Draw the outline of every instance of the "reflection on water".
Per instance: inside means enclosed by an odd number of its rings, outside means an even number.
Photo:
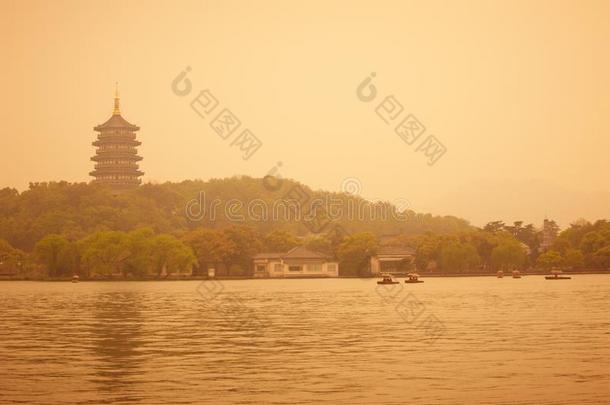
[[[469,403],[518,404],[610,404],[610,275],[579,276],[568,282],[548,282],[538,275],[521,279],[471,278],[430,278],[422,285],[401,285],[400,294],[412,294],[427,313],[441,320],[445,329],[436,341],[418,327],[404,307],[397,306],[401,296],[380,296],[375,280],[261,280],[223,281],[223,289],[210,298],[198,292],[199,282],[121,282],[75,283],[0,282],[0,403],[98,403],[321,404],[444,404]]]
[[[109,398],[120,398],[121,402],[133,401],[136,397],[130,387],[139,383],[138,379],[142,374],[139,349],[143,348],[142,326],[143,320],[140,314],[141,301],[140,295],[132,291],[114,293],[105,293],[97,295],[93,304],[93,320],[89,329],[92,348],[92,355],[99,360],[92,365],[94,377],[90,380],[95,383],[99,390],[111,394]]]

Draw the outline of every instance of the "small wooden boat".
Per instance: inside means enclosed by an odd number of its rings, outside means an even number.
[[[391,276],[392,275],[387,274],[383,274],[385,275],[382,275],[382,280],[378,281],[377,280],[377,284],[397,284],[400,282],[398,281],[394,281]]]
[[[569,276],[562,276],[556,275],[553,275],[549,276],[545,276],[545,279],[550,280],[564,280],[571,279],[571,277]]]
[[[418,279],[419,277],[420,276],[416,273],[410,273],[409,272],[408,277],[405,281],[405,283],[423,283],[424,281]]]
[[[505,273],[501,270],[497,272],[497,278],[503,278],[504,274]]]
[[[78,283],[79,281],[79,276],[77,275],[73,275],[71,282],[74,283]]]
[[[552,270],[550,276],[545,276],[545,279],[550,280],[564,280],[571,279],[571,277],[562,275],[562,271],[560,270]]]
[[[521,278],[521,274],[520,271],[516,270],[515,270],[513,271],[512,272],[512,278],[519,279],[517,278]]]

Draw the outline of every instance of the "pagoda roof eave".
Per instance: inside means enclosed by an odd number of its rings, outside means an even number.
[[[102,124],[95,126],[93,130],[100,132],[107,129],[128,129],[132,131],[138,131],[140,128],[137,126],[130,123],[119,114],[115,114],[110,117],[107,121]]]
[[[144,159],[140,156],[132,154],[97,154],[90,158],[91,161],[106,160],[114,160],[121,159],[123,160],[140,161]]]
[[[92,176],[111,175],[126,175],[138,177],[143,176],[145,172],[138,170],[128,170],[122,169],[124,170],[108,168],[101,169],[96,169],[88,173]]]
[[[99,139],[91,143],[94,146],[121,144],[133,146],[140,146],[141,142],[136,140],[126,139],[115,140],[105,139]]]

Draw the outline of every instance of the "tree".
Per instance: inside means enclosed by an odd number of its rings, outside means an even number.
[[[58,257],[59,271],[59,275],[68,276],[76,275],[80,275],[81,270],[80,267],[81,258],[77,243],[70,241],[60,251]]]
[[[537,265],[542,268],[547,270],[552,268],[559,267],[563,265],[564,261],[560,253],[556,251],[550,250],[538,256]]]
[[[364,232],[362,233],[357,233],[347,237],[340,245],[337,252],[338,258],[340,262],[340,270],[342,275],[347,275],[360,276],[367,275],[369,259],[375,254],[378,246],[377,238],[372,233]]]
[[[610,269],[610,244],[596,251],[592,258],[592,262],[594,266],[599,268]]]
[[[517,239],[527,245],[530,251],[530,258],[533,262],[537,257],[539,252],[540,244],[540,239],[536,230],[533,224],[529,224],[524,227],[520,228]]]
[[[585,234],[582,239],[580,245],[580,250],[586,255],[594,253],[606,245],[606,241],[604,235],[600,232],[596,231],[592,231]]]
[[[306,237],[303,243],[308,249],[318,252],[326,254],[332,257],[338,257],[338,251],[340,246],[346,239],[349,236],[341,226],[331,226],[329,230],[322,234],[313,234]]]
[[[230,258],[234,256],[237,249],[236,243],[230,239],[228,235],[222,231],[213,229],[200,228],[186,234],[183,239],[192,249],[199,265],[200,269],[207,269],[208,265],[212,265],[218,263],[228,264]]]
[[[497,269],[504,270],[521,267],[526,262],[526,254],[521,244],[517,240],[510,238],[502,238],[497,245],[492,251],[491,258],[492,265]]]
[[[481,260],[474,246],[468,243],[456,242],[450,242],[442,247],[440,257],[441,269],[444,271],[454,271],[461,272],[472,269],[476,266],[479,265]]]
[[[266,251],[271,252],[285,252],[297,246],[298,245],[298,241],[296,237],[293,233],[281,229],[279,230],[275,230],[269,233],[265,236],[263,244]]]
[[[2,239],[0,239],[0,262],[4,262],[4,261],[8,260],[17,254],[18,250],[12,247],[6,240]]]
[[[304,241],[305,247],[313,251],[323,253],[332,256],[336,256],[336,250],[331,241],[325,233],[321,235],[317,234],[308,236]]]
[[[579,220],[569,225],[570,227],[561,232],[557,239],[564,239],[568,241],[571,247],[578,248],[584,235],[593,229],[593,225],[587,221]]]
[[[514,238],[519,239],[519,236],[522,231],[522,227],[523,221],[515,221],[512,226],[506,225],[504,226],[504,230],[512,235]]]
[[[163,273],[170,274],[174,273],[179,275],[184,272],[189,274],[192,266],[197,260],[191,248],[172,235],[166,234],[156,236],[151,242],[152,250],[152,261],[154,265],[153,270],[157,276],[161,276]]]
[[[156,273],[154,267],[154,259],[153,254],[155,253],[154,238],[154,231],[150,228],[141,228],[128,233],[124,242],[124,253],[125,258],[121,265],[122,271],[124,276],[130,275],[136,277],[142,277]]]
[[[569,250],[571,246],[569,242],[566,238],[557,238],[554,242],[552,246],[552,250],[554,250],[564,255],[565,255],[568,250]]]
[[[243,276],[251,267],[251,259],[253,255],[260,252],[262,248],[261,236],[255,229],[245,226],[231,226],[223,231],[236,247],[235,249],[228,259],[232,266],[230,268],[233,274],[237,269]]]
[[[564,258],[564,262],[566,266],[572,269],[578,268],[584,266],[584,256],[581,251],[576,249],[570,248],[565,251]]]
[[[196,259],[191,249],[175,237],[167,234],[155,235],[151,228],[141,228],[128,233],[117,231],[106,231],[96,233],[82,240],[79,244],[82,255],[82,262],[89,275],[113,276],[119,273],[124,277],[130,276],[139,278],[153,276],[159,277],[164,271],[168,274],[189,271]]]
[[[11,246],[6,240],[0,239],[0,272],[14,273],[18,271],[22,271],[24,266],[27,259],[27,255],[22,251]]]
[[[428,268],[428,264],[432,261],[437,260],[440,252],[440,247],[441,241],[440,237],[432,234],[427,234],[419,239],[416,243],[416,247],[415,264],[417,269],[424,270]]]
[[[493,249],[497,246],[497,236],[488,232],[480,230],[470,235],[470,242],[475,248],[484,266],[491,266],[491,257]]]
[[[110,276],[119,273],[126,276],[126,268],[125,263],[131,254],[128,234],[124,232],[118,231],[102,231],[91,235],[80,242],[80,249],[82,253],[82,262],[87,271],[87,274],[91,276],[95,275]],[[129,265],[133,266],[133,262]]]
[[[65,237],[55,234],[51,234],[46,236],[36,243],[34,249],[34,253],[37,260],[46,267],[47,270],[50,277],[55,277],[60,275],[66,272],[62,270],[62,264],[65,264],[65,261],[59,259],[66,257],[66,254],[62,255],[62,252],[69,247],[70,243]]]
[[[492,233],[496,233],[502,231],[505,227],[505,223],[502,221],[492,221],[485,225],[483,229],[484,231]]]

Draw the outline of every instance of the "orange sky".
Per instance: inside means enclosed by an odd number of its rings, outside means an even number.
[[[541,222],[545,215],[564,222],[579,218],[610,217],[610,123],[610,1],[305,1],[221,1],[181,2],[123,1],[1,1],[0,6],[2,106],[0,185],[25,189],[29,181],[87,181],[92,165],[94,126],[105,121],[112,112],[114,82],[119,81],[123,116],[141,128],[144,182],[232,176],[236,174],[262,176],[281,160],[283,174],[319,189],[340,190],[344,178],[359,178],[364,198],[407,199],[415,210],[461,215],[477,224],[496,218]],[[191,96],[180,98],[171,92],[171,80],[188,65],[194,92],[207,88],[263,142],[262,148],[247,161],[188,107]],[[391,94],[447,147],[447,152],[434,166],[428,166],[424,155],[405,143],[374,112],[378,100]],[[356,86],[373,71],[379,99],[369,105],[356,98]]]

